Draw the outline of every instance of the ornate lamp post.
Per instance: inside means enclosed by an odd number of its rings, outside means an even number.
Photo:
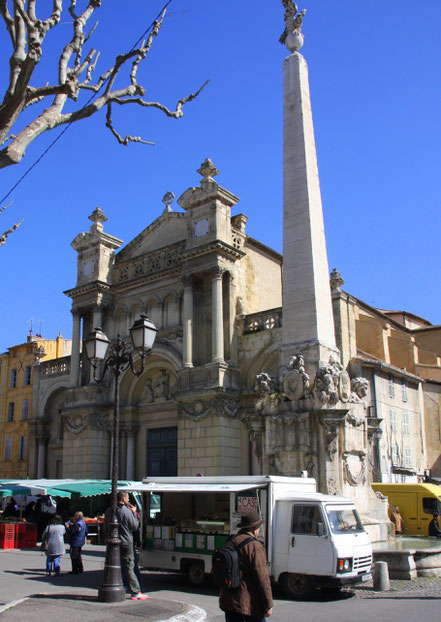
[[[145,367],[145,358],[153,346],[157,330],[155,326],[144,314],[135,322],[130,331],[133,348],[141,358],[141,366],[139,370],[135,370],[132,352],[128,352],[120,334],[118,334],[115,342],[111,342],[100,328],[96,328],[85,341],[86,355],[94,370],[93,375],[95,382],[100,383],[104,378],[106,370],[114,375],[114,413],[113,424],[112,485],[111,492],[112,496],[111,517],[109,524],[109,536],[107,540],[103,581],[98,593],[98,599],[103,602],[113,603],[123,601],[126,597],[121,575],[120,562],[120,542],[117,515],[117,491],[119,467],[118,463],[119,447],[119,415],[120,383],[122,375],[129,367],[136,376],[140,376],[143,372]],[[104,361],[104,366],[101,374],[97,375],[98,365]]]

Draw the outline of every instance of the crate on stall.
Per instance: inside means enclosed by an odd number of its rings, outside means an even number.
[[[15,534],[16,533],[15,528],[15,523],[0,523],[0,548],[4,549],[8,549],[15,548],[15,543],[16,539]]]
[[[11,540],[1,540],[0,538],[0,549],[15,549],[16,547],[15,539]]]
[[[37,544],[37,525],[32,523],[24,523],[25,529],[22,528],[21,525],[17,524],[16,535],[16,542],[17,548],[34,548]]]
[[[15,523],[0,523],[0,540],[15,540],[15,538],[16,528]]]

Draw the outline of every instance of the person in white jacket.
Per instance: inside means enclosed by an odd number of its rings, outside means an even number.
[[[60,576],[61,572],[60,565],[60,560],[65,551],[64,537],[66,530],[61,517],[57,515],[54,515],[42,534],[42,546],[46,554],[46,576],[51,576],[52,571],[55,576]]]

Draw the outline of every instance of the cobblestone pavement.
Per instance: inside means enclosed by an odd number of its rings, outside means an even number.
[[[345,588],[345,590],[352,592],[356,598],[414,598],[419,595],[423,595],[427,597],[432,597],[441,598],[441,577],[422,577],[412,580],[390,580],[390,590],[382,592],[374,591],[372,581],[368,582],[364,585],[356,588]]]

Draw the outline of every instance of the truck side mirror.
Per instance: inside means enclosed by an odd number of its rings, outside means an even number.
[[[323,537],[325,533],[323,523],[320,522],[316,524],[316,530],[317,534],[319,537]]]

